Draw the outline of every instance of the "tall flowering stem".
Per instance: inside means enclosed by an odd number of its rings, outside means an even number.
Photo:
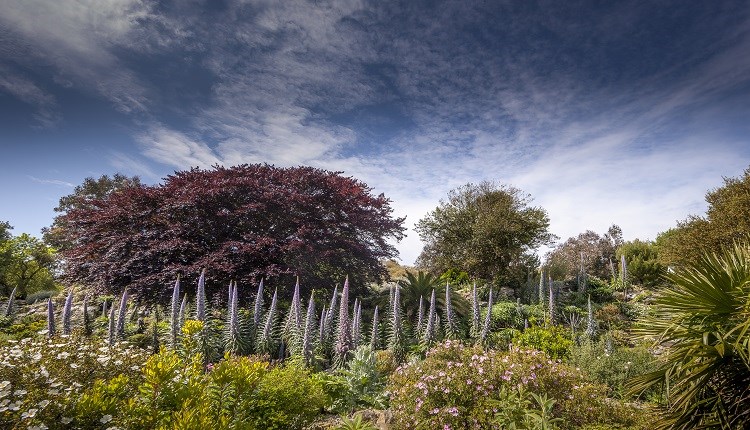
[[[591,298],[589,294],[588,298],[587,309],[587,326],[585,332],[586,338],[593,339],[596,329],[596,322],[594,318],[592,307]]]
[[[302,355],[302,325],[301,320],[302,316],[301,311],[301,304],[299,278],[297,278],[292,299],[291,305],[284,324],[282,333],[282,337],[288,346],[291,355]]]
[[[556,325],[556,311],[555,300],[554,283],[552,279],[551,274],[548,279],[549,291],[548,289],[549,299],[548,309],[549,317],[549,321],[551,325]]]
[[[422,295],[420,295],[418,311],[415,337],[420,338],[422,335],[424,328],[424,299]]]
[[[347,277],[343,285],[341,300],[339,308],[339,317],[336,342],[334,346],[334,367],[339,368],[343,367],[348,358],[349,353],[352,349],[352,336],[349,318],[348,300],[349,296],[349,282]]]
[[[252,324],[250,328],[250,346],[254,351],[256,347],[257,333],[261,324],[263,307],[263,298],[264,282],[262,278],[259,284],[258,289],[256,295],[253,309]]]
[[[313,363],[314,355],[313,350],[314,346],[316,322],[315,320],[316,316],[314,298],[314,290],[313,290],[309,299],[304,325],[304,328],[302,342],[302,355],[307,365],[311,365]]]
[[[545,275],[544,266],[540,266],[539,271],[540,275],[540,279],[538,289],[538,303],[543,307],[545,304]]]
[[[488,305],[483,327],[479,339],[481,343],[486,345],[488,340],[488,336],[490,331],[491,325],[491,321],[493,301],[493,291],[494,290],[490,289],[488,300]]]
[[[116,337],[119,339],[123,339],[125,332],[125,323],[127,304],[129,296],[128,295],[127,290],[124,290],[121,298],[120,305],[118,312],[117,324],[116,329]]]
[[[171,300],[170,331],[170,345],[173,349],[177,349],[179,342],[179,334],[181,329],[180,318],[181,309],[180,300],[180,278],[178,276],[173,287],[173,292]]]
[[[183,326],[184,326],[188,303],[187,302],[187,298],[188,300],[187,294],[184,294],[180,305],[178,319],[178,336],[181,331]]]
[[[370,340],[370,349],[373,351],[378,350],[380,342],[379,337],[379,313],[378,315],[379,310],[377,304],[374,310],[372,324],[372,328]]]
[[[71,324],[72,304],[73,294],[71,289],[68,294],[64,303],[62,315],[62,335],[71,335]]]
[[[274,336],[277,306],[277,290],[274,290],[269,310],[267,312],[265,322],[263,328],[259,334],[256,349],[258,353],[271,355],[275,347]]]
[[[238,299],[237,282],[230,282],[230,288],[227,321],[227,331],[225,339],[225,350],[232,354],[237,354],[242,348],[242,340],[240,337],[240,328],[238,312]]]
[[[47,314],[47,334],[49,338],[53,337],[56,333],[56,329],[54,311],[54,304],[51,297],[48,299]]]
[[[475,340],[477,340],[481,334],[480,311],[476,282],[474,282],[472,292],[472,317],[470,331],[470,337]]]
[[[402,318],[400,300],[400,289],[395,286],[393,293],[392,306],[390,314],[391,319],[390,326],[390,330],[388,342],[388,349],[390,349],[396,363],[402,363],[406,357],[406,352],[405,339],[402,328]]]
[[[5,317],[9,317],[12,315],[16,292],[16,287],[14,287],[10,295],[5,309],[4,314]]]
[[[199,277],[198,281],[196,299],[196,319],[199,321],[205,321],[206,317],[206,305],[205,282],[205,269],[203,269]]]
[[[446,292],[444,308],[445,316],[445,337],[449,339],[454,339],[458,337],[458,330],[453,311],[451,300],[451,291],[450,286],[447,282],[446,287]]]
[[[431,295],[429,311],[428,310],[426,325],[422,341],[428,347],[432,345],[436,339],[436,329],[435,325],[436,319],[436,294],[434,288]]]

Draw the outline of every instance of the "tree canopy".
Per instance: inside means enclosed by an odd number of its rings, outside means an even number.
[[[603,236],[591,230],[587,231],[575,237],[571,237],[556,247],[546,255],[546,268],[551,271],[553,277],[567,280],[577,277],[582,268],[587,275],[594,276],[603,279],[611,278],[611,264],[617,264],[616,255],[617,248],[623,244],[621,227],[613,224]]]
[[[441,200],[440,205],[417,223],[416,229],[425,245],[418,261],[420,265],[440,274],[452,268],[467,272],[471,277],[488,280],[500,285],[518,288],[524,283],[529,272],[539,263],[532,251],[539,246],[550,243],[554,237],[548,230],[550,220],[544,208],[530,206],[531,197],[516,188],[485,181],[478,184],[468,184],[450,191],[446,200]]]
[[[724,178],[724,185],[708,192],[705,197],[708,207],[705,216],[691,215],[686,219],[678,222],[677,226],[660,234],[656,241],[660,262],[665,265],[685,267],[699,262],[705,253],[719,253],[732,247],[735,242],[745,242],[750,241],[750,166],[739,178]]]
[[[74,209],[81,208],[91,208],[94,201],[104,199],[110,194],[118,190],[133,187],[141,187],[142,183],[137,176],[130,177],[117,173],[111,177],[105,174],[96,179],[92,177],[86,178],[82,184],[75,187],[73,193],[60,198],[58,205],[53,211],[62,214],[55,217],[51,226],[43,229],[44,241],[59,250],[69,249],[72,245],[67,239],[70,235],[64,214]]]
[[[264,278],[268,281],[281,280],[293,285],[293,275],[300,275],[304,291],[317,286],[328,288],[348,275],[354,287],[382,279],[388,274],[379,259],[396,257],[397,252],[390,239],[400,240],[403,236],[403,218],[393,218],[389,200],[383,195],[373,196],[369,187],[358,180],[333,172],[307,167],[285,168],[256,164],[174,172],[157,186],[124,187],[103,197],[88,199],[88,204],[73,207],[60,217],[60,222],[67,226],[65,239],[75,246],[63,250],[66,278],[109,292],[117,292],[127,288],[142,300],[166,299],[171,283],[180,274],[185,282],[194,282],[201,270],[206,269],[206,292],[224,291],[231,279],[249,287]]]
[[[40,240],[25,233],[18,236],[12,236],[10,232],[12,228],[8,222],[0,222],[0,289],[3,295],[8,295],[15,287],[17,294],[23,297],[30,293],[42,290],[51,290],[55,288],[53,275],[56,265],[55,254],[53,249]]]

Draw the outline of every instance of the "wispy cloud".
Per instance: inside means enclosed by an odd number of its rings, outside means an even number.
[[[14,73],[9,69],[0,65],[0,90],[10,94],[26,104],[30,105],[36,109],[34,117],[41,127],[46,128],[52,127],[60,121],[61,117],[55,97],[49,93],[43,90],[30,80],[18,74]]]
[[[69,182],[55,179],[43,179],[39,178],[29,175],[26,176],[33,181],[42,184],[54,185],[73,188],[76,185]]]

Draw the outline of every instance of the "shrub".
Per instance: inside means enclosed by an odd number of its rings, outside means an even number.
[[[513,339],[513,344],[520,347],[524,347],[536,349],[544,352],[555,358],[563,358],[568,356],[573,343],[570,339],[568,330],[560,326],[553,326],[547,327],[533,326],[517,334]]]
[[[522,329],[524,325],[524,316],[522,310],[516,302],[500,302],[493,305],[492,308],[491,324],[493,329],[508,328]]]
[[[570,363],[579,368],[595,382],[606,385],[609,389],[609,394],[620,398],[625,397],[624,384],[629,378],[655,370],[656,366],[655,358],[645,346],[632,347],[620,346],[616,344],[607,345],[607,339],[602,339],[598,342],[585,342],[579,346],[574,346],[571,351]],[[654,394],[655,390],[646,394]]]
[[[0,392],[0,428],[10,428],[45,425],[51,428],[67,428],[74,416],[73,405],[81,393],[95,385],[97,380],[102,380],[118,373],[126,378],[139,374],[139,370],[147,355],[142,351],[125,343],[117,344],[111,348],[100,342],[91,343],[74,337],[63,337],[51,340],[27,338],[17,342],[11,341],[0,349],[0,385],[4,385]]]
[[[381,409],[385,407],[387,399],[383,393],[384,381],[377,368],[376,355],[370,350],[369,346],[360,346],[355,352],[353,358],[347,363],[346,368],[338,370],[333,373],[323,373],[319,374],[326,391],[333,401],[330,409],[336,413],[349,413],[354,410],[366,407]]]
[[[583,374],[539,351],[513,348],[510,352],[486,351],[477,346],[465,346],[455,341],[447,341],[428,351],[425,359],[400,367],[391,377],[387,388],[390,394],[395,429],[428,428],[474,429],[495,428],[507,411],[502,410],[502,404],[516,401],[520,415],[533,414],[538,415],[548,409],[546,419],[560,418],[559,427],[574,428],[583,424],[600,422],[631,425],[633,421],[625,413],[614,415],[624,420],[617,423],[608,410],[615,406],[627,411],[633,410],[618,403],[606,401],[606,387],[589,384]],[[530,396],[535,393],[543,402],[525,403],[525,398],[512,399],[519,387]],[[554,407],[548,407],[551,400],[555,400]]]

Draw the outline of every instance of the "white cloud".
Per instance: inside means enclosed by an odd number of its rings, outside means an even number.
[[[73,188],[75,185],[69,182],[55,179],[41,179],[33,176],[27,175],[27,177],[33,181],[41,184],[45,184],[54,185]]]
[[[0,90],[4,91],[12,95],[21,101],[34,107],[36,110],[34,117],[42,127],[47,128],[52,127],[60,121],[61,116],[58,110],[57,102],[54,96],[40,88],[30,80],[17,74],[13,73],[8,69],[0,66]]]

